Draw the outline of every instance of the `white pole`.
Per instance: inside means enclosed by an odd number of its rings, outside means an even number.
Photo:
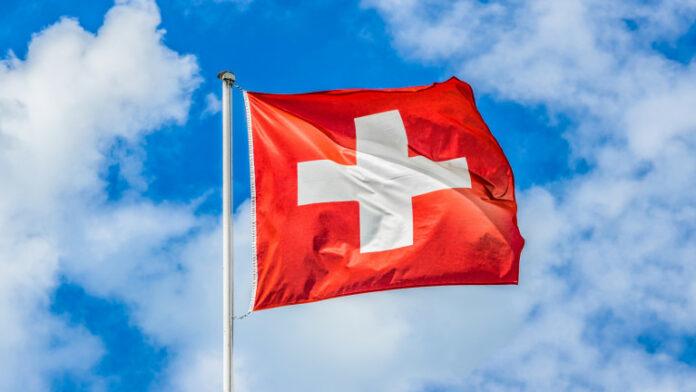
[[[223,392],[233,392],[234,388],[233,375],[233,295],[234,289],[233,282],[233,235],[231,214],[233,197],[231,185],[232,175],[232,148],[233,144],[231,128],[232,116],[231,88],[234,84],[236,79],[234,74],[224,70],[217,75],[222,81],[223,160],[223,183],[222,206],[223,246],[223,342],[224,349],[223,360]]]

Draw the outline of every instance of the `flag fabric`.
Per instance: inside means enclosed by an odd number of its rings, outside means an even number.
[[[351,294],[420,286],[482,284],[517,284],[519,260],[524,241],[517,227],[513,172],[504,154],[477,110],[471,87],[465,82],[452,78],[429,86],[377,90],[359,89],[296,94],[245,93],[250,145],[254,255],[256,268],[253,310],[310,302]]]

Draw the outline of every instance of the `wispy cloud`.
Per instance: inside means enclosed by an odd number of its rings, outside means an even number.
[[[208,116],[216,114],[221,111],[221,102],[220,98],[216,95],[212,93],[208,93],[205,97],[205,107],[202,114],[204,116]]]

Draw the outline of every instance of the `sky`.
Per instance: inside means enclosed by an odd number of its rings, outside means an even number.
[[[437,287],[366,294],[259,312],[235,323],[235,374],[238,391],[374,391],[385,392],[526,391],[696,391],[696,100],[696,2],[689,0],[448,1],[422,0],[303,1],[297,0],[208,0],[26,1],[4,0],[0,8],[0,391],[220,391],[222,334],[220,200],[221,191],[220,70],[233,70],[242,89],[283,93],[343,88],[420,86],[456,76],[472,84],[481,113],[504,150],[515,173],[521,231],[526,240],[518,286]],[[242,313],[250,299],[251,271],[248,154],[241,94],[234,91],[234,170],[236,309]]]

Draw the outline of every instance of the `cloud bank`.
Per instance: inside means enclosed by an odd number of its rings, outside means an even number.
[[[655,48],[673,43],[690,28],[696,14],[696,3],[687,1],[623,2],[580,1],[492,2],[457,1],[452,3],[376,0],[362,4],[376,9],[387,22],[396,46],[406,56],[418,61],[447,63],[481,92],[532,107],[542,105],[551,113],[565,115],[572,121],[566,133],[575,159],[586,161],[590,171],[560,182],[524,191],[521,198],[521,223],[528,244],[524,254],[520,289],[529,312],[521,329],[505,350],[470,374],[462,374],[458,387],[464,390],[695,390],[696,372],[686,352],[696,324],[696,245],[696,201],[691,194],[696,185],[696,113],[696,67],[691,59],[681,63]]]
[[[163,275],[176,266],[167,264],[165,244],[206,224],[193,216],[190,206],[158,205],[141,198],[138,194],[147,185],[140,173],[142,158],[139,145],[145,135],[167,124],[183,124],[186,120],[192,92],[200,82],[195,58],[172,51],[163,44],[158,9],[154,3],[147,1],[119,1],[105,16],[103,24],[95,34],[85,31],[75,19],[64,18],[33,36],[25,60],[10,53],[0,63],[0,215],[0,310],[3,332],[0,336],[0,391],[44,391],[50,389],[52,379],[68,374],[83,379],[93,390],[108,389],[108,383],[90,372],[105,350],[101,342],[82,327],[73,325],[50,313],[49,306],[52,293],[63,277],[82,284],[94,294],[129,299],[126,294],[137,296],[138,285],[148,275]],[[110,199],[106,174],[110,167],[116,167],[130,190],[117,200]],[[129,301],[136,310],[141,308],[144,298]]]

